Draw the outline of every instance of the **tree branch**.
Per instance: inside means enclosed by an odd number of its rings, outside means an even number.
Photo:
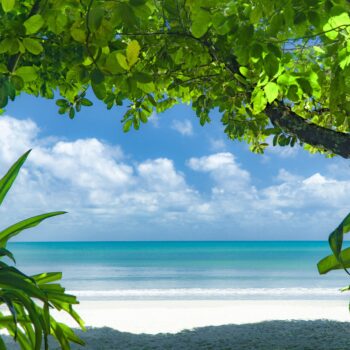
[[[265,111],[274,126],[280,127],[284,131],[289,134],[295,135],[299,140],[312,146],[327,150],[328,151],[344,158],[350,158],[350,134],[345,133],[322,127],[310,122],[294,113],[289,107],[280,104],[277,106],[269,105]]]

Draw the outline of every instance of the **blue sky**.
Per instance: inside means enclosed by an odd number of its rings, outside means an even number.
[[[24,240],[232,240],[298,240],[326,239],[328,234],[350,210],[350,168],[348,162],[339,158],[328,159],[320,155],[311,155],[299,148],[270,148],[264,156],[252,154],[246,144],[227,140],[217,112],[212,112],[212,123],[202,128],[190,106],[180,105],[160,115],[156,115],[137,132],[123,133],[120,121],[124,108],[107,111],[102,103],[93,99],[95,106],[84,108],[72,122],[67,116],[59,116],[54,102],[24,95],[8,106],[4,116],[0,117],[0,169],[4,173],[8,166],[28,148],[33,148],[33,152],[1,211],[4,224],[38,213],[54,210],[68,210],[70,214],[53,220],[22,236]]]

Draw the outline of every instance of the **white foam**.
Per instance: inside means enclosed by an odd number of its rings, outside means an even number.
[[[323,297],[340,296],[341,294],[339,290],[335,288],[228,288],[224,289],[206,288],[175,288],[173,289],[129,289],[107,290],[76,290],[68,291],[68,293],[81,297],[91,297],[95,298],[100,297],[133,298],[149,298],[153,297],[160,298],[170,298],[207,297],[211,298],[218,297],[269,297],[307,297],[318,296]]]

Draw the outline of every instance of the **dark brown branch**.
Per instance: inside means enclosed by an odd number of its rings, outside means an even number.
[[[280,128],[285,132],[289,134],[294,135],[301,141],[310,145],[330,152],[345,158],[350,158],[350,134],[345,133],[322,127],[310,122],[294,113],[290,108],[283,105],[282,103],[277,106],[270,105],[266,110],[266,114],[274,125]]]

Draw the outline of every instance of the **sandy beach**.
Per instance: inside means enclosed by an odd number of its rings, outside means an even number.
[[[82,301],[77,309],[85,321],[87,326],[94,327],[108,327],[123,332],[156,334],[161,333],[176,333],[186,329],[191,329],[200,327],[253,323],[275,320],[313,320],[324,319],[347,322],[350,318],[347,301],[305,300],[279,300],[273,301],[265,300],[186,300],[172,301],[168,300],[146,301]],[[71,326],[75,325],[70,319],[64,318]]]
[[[78,308],[88,327],[87,333],[77,331],[86,342],[86,350],[103,350],[112,349],[121,350],[136,349],[217,349],[221,350],[236,349],[311,349],[347,349],[350,341],[350,317],[346,301],[305,300],[291,301],[266,301],[262,300],[224,301],[220,300],[200,301],[83,301]],[[16,349],[16,345],[11,345],[10,349]],[[73,346],[72,349],[79,349],[79,346]],[[52,349],[59,349],[53,345]],[[66,318],[59,319],[67,321]]]

